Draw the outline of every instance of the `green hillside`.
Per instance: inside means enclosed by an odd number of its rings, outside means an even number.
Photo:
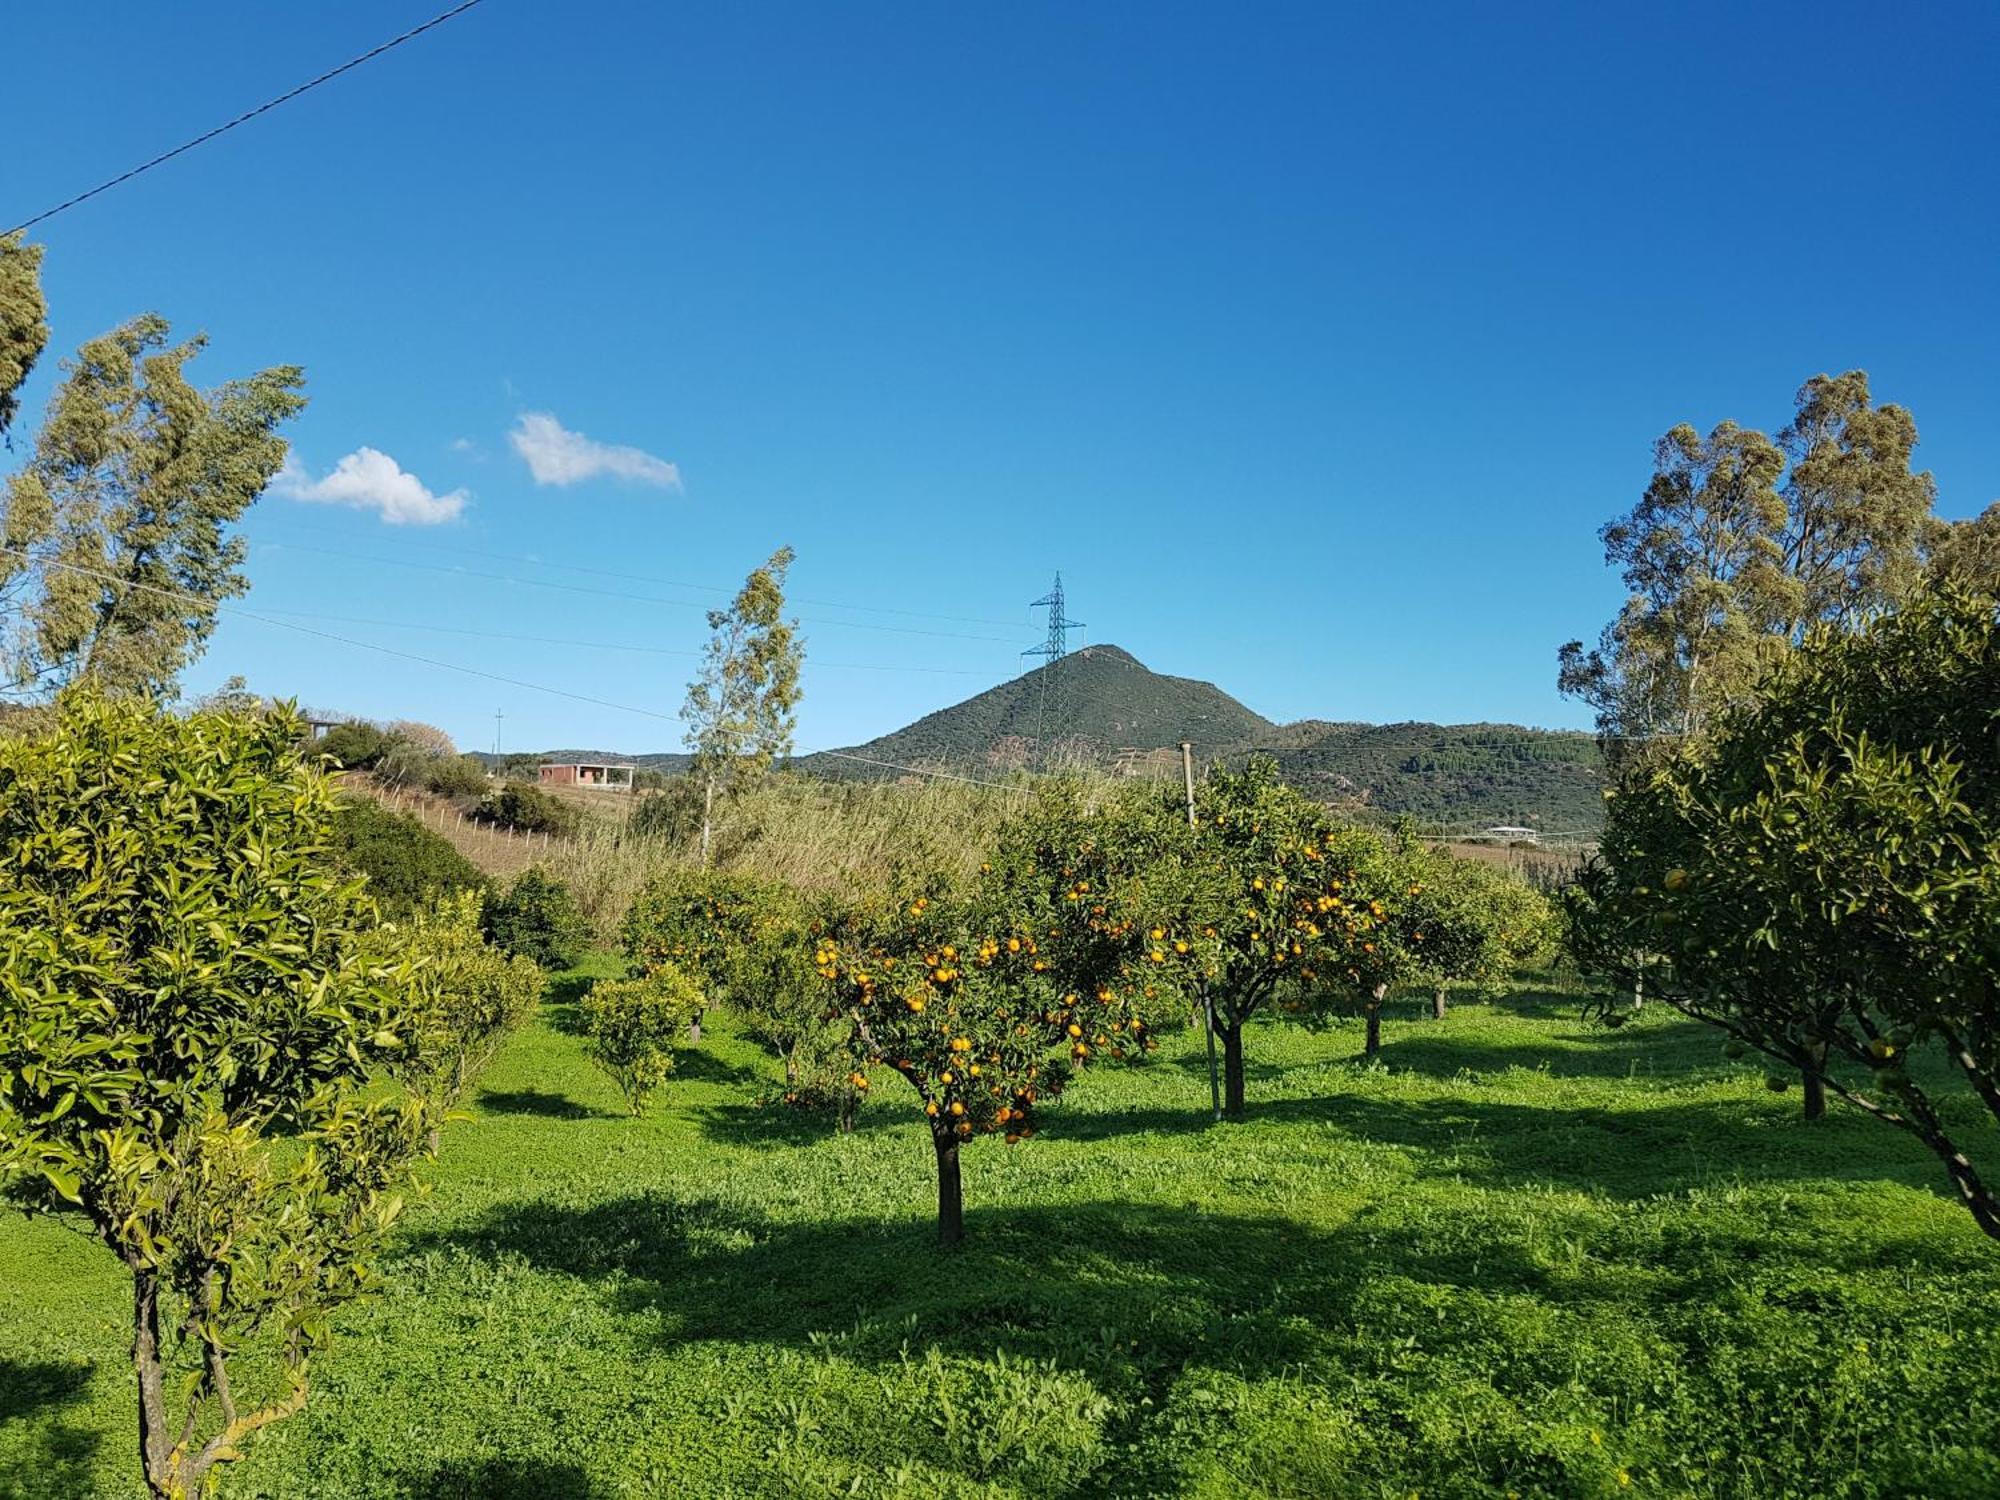
[[[1295,748],[1276,747],[1275,754],[1288,780],[1329,802],[1356,803],[1385,816],[1409,813],[1423,821],[1465,827],[1520,824],[1548,833],[1596,831],[1602,820],[1602,758],[1592,736],[1499,724],[1437,725],[1422,722],[1387,725],[1339,725]]]
[[[1426,823],[1463,830],[1515,823],[1551,833],[1596,830],[1602,819],[1602,762],[1590,735],[1501,724],[1373,724],[1313,720],[1277,725],[1208,682],[1156,673],[1114,644],[1073,651],[1058,667],[1070,709],[1059,727],[1046,718],[1047,667],[1037,669],[842,753],[801,756],[795,769],[843,780],[896,774],[866,765],[946,767],[990,775],[1033,765],[1045,737],[1057,762],[1105,766],[1133,774],[1178,775],[1177,744],[1188,739],[1202,764],[1265,752],[1276,757],[1288,779],[1319,798],[1369,817],[1414,816]],[[685,769],[687,756],[673,753],[632,754],[548,751],[549,760],[624,760],[670,773]]]
[[[1122,751],[1169,750],[1185,738],[1206,758],[1266,738],[1278,728],[1210,683],[1155,673],[1116,645],[1079,648],[1054,668],[1042,667],[851,750],[851,754],[905,764],[1005,767],[1029,764],[1044,728],[1043,705],[1048,672],[1060,673],[1069,708],[1060,738],[1065,748],[1087,759],[1107,759]],[[823,757],[806,757],[799,765],[843,775],[838,761],[825,765]]]
[[[1260,751],[1276,756],[1288,779],[1314,795],[1371,816],[1413,815],[1424,822],[1469,828],[1512,822],[1549,832],[1594,831],[1601,821],[1601,758],[1590,735],[1505,725],[1370,724],[1316,720],[1276,725],[1207,682],[1155,673],[1119,647],[1104,644],[1079,650],[1063,661],[1071,710],[1054,746],[1057,757],[1110,765],[1138,773],[1174,774],[1174,748],[1186,738],[1201,761],[1238,760]],[[1041,728],[1043,667],[855,748],[849,754],[896,764],[1001,770],[1031,763]],[[800,767],[839,777],[874,774],[857,762],[814,756],[799,761]]]

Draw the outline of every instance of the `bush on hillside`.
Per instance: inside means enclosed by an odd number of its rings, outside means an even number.
[[[578,809],[536,786],[509,781],[489,792],[479,810],[479,816],[486,821],[521,832],[545,833],[560,837],[571,836],[579,830],[583,817]]]
[[[332,827],[334,856],[348,870],[368,877],[368,891],[389,918],[404,918],[442,894],[458,890],[484,891],[488,882],[482,873],[448,841],[407,814],[393,812],[368,797],[353,797],[340,803]]]
[[[317,741],[315,749],[331,757],[342,770],[373,770],[394,745],[394,741],[377,727],[364,721],[354,720],[333,726]]]
[[[423,781],[425,788],[434,794],[446,797],[482,797],[488,791],[490,783],[483,764],[470,756],[437,759],[427,768]]]
[[[536,866],[520,875],[509,889],[487,896],[481,922],[487,938],[508,953],[524,956],[545,967],[558,969],[574,967],[588,946],[589,928],[571,889]]]

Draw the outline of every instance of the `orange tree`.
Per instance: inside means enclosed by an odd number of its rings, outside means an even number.
[[[622,930],[623,945],[637,978],[670,966],[696,978],[704,998],[690,1023],[690,1040],[699,1043],[702,1014],[708,1004],[733,1002],[746,989],[748,964],[771,929],[784,921],[782,894],[769,883],[746,876],[692,869],[672,871],[649,882],[628,911]]]
[[[2000,1239],[2000,1193],[1975,1160],[1993,1132],[1974,1123],[1981,1110],[2000,1121],[2000,629],[1992,597],[1949,594],[1920,600],[1850,636],[1820,636],[1792,655],[1760,687],[1760,704],[1725,715],[1708,739],[1663,758],[1620,787],[1610,803],[1600,858],[1585,871],[1571,904],[1572,942],[1585,966],[1630,984],[1643,969],[1650,993],[1730,1035],[1729,1052],[1759,1051],[1781,1063],[1773,1087],[1803,1077],[1809,1109],[1826,1089],[1920,1142],[1936,1156],[1983,1232]],[[1913,1070],[1912,1057],[1942,1065]]]
[[[1278,1008],[1309,1019],[1358,1008],[1366,1019],[1369,1054],[1378,1049],[1381,1005],[1390,987],[1413,972],[1422,931],[1406,928],[1408,878],[1382,840],[1367,830],[1335,824],[1325,808],[1283,783],[1270,759],[1256,756],[1240,772],[1219,768],[1206,777],[1196,796],[1196,822],[1169,857],[1185,871],[1185,880],[1160,906],[1167,945],[1205,990],[1224,1053],[1224,1109],[1235,1116],[1245,1109],[1243,1027],[1254,1015]]]
[[[64,698],[44,732],[0,736],[0,1191],[20,1207],[62,1215],[114,1255],[129,1282],[140,1457],[148,1493],[163,1500],[209,1492],[258,1431],[304,1408],[310,1364],[338,1309],[366,1292],[441,1103],[434,1085],[467,1017],[438,965],[382,955],[378,912],[330,856],[333,789],[291,715],[167,714],[142,699],[109,700],[79,689]]]
[[[882,1065],[908,1082],[929,1127],[937,1171],[939,1236],[949,1246],[964,1236],[960,1148],[974,1136],[999,1133],[1012,1145],[1033,1134],[1038,1108],[1061,1093],[1077,1069],[1096,1059],[1124,1060],[1152,1047],[1149,1013],[1175,1002],[1175,968],[1148,915],[1152,894],[1143,866],[1144,833],[1111,810],[1087,810],[1074,788],[1060,788],[1003,828],[991,861],[962,889],[937,876],[901,881],[893,897],[838,918],[818,943],[813,957],[834,1011],[848,1027],[856,1086],[866,1088],[869,1068]]]
[[[1489,995],[1519,969],[1551,957],[1556,934],[1556,912],[1548,898],[1511,874],[1492,865],[1411,844],[1401,850],[1408,873],[1402,922],[1415,961],[1412,978],[1431,989],[1435,1019],[1445,1017],[1448,985],[1459,984]]]

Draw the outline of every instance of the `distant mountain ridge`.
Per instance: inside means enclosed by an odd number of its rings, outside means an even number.
[[[1178,774],[1178,743],[1190,741],[1200,762],[1237,762],[1258,751],[1274,756],[1287,780],[1314,796],[1362,816],[1385,818],[1407,813],[1427,823],[1463,828],[1516,824],[1547,833],[1594,833],[1602,823],[1603,766],[1597,745],[1589,734],[1502,724],[1377,724],[1319,720],[1275,724],[1208,682],[1153,672],[1124,649],[1109,644],[1079,648],[1060,663],[1069,708],[1061,736],[1053,735],[1045,714],[1046,665],[861,745],[799,757],[793,768],[841,780],[893,776],[893,766],[998,773],[1031,765],[1045,737],[1057,762],[1096,765],[1136,774]],[[602,751],[548,751],[544,759],[625,762],[669,773],[684,770],[690,757],[673,751],[628,756]]]

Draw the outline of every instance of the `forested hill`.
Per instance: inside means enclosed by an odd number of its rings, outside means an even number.
[[[938,767],[993,774],[1034,764],[1041,739],[1052,741],[1052,760],[1141,774],[1178,775],[1178,742],[1191,741],[1202,764],[1265,752],[1275,756],[1288,780],[1317,797],[1372,818],[1409,813],[1426,823],[1467,829],[1514,823],[1550,833],[1595,831],[1602,818],[1601,757],[1590,735],[1501,724],[1372,724],[1311,720],[1281,725],[1259,715],[1211,683],[1156,673],[1115,645],[1083,647],[1063,660],[1065,712],[1058,735],[1046,693],[1048,668],[1040,668],[845,752],[801,757],[794,769],[842,779],[895,775],[888,766]],[[671,773],[686,768],[686,754],[560,751],[546,753],[549,760],[627,761]]]
[[[1085,647],[1064,659],[1066,711],[1056,758],[1164,774],[1173,771],[1178,742],[1189,740],[1201,761],[1238,760],[1260,750],[1274,755],[1289,780],[1317,797],[1373,816],[1413,815],[1426,822],[1469,827],[1516,823],[1552,833],[1596,830],[1602,818],[1601,755],[1589,734],[1501,725],[1370,724],[1308,721],[1279,726],[1208,682],[1158,674],[1115,645]],[[847,752],[874,761],[995,771],[1028,764],[1047,725],[1043,667]],[[870,767],[815,755],[799,762],[800,767],[835,776],[869,775]]]
[[[1107,761],[1121,753],[1167,750],[1188,739],[1205,758],[1243,745],[1262,742],[1278,731],[1276,726],[1209,683],[1154,673],[1121,648],[1105,645],[1080,648],[1059,665],[1061,696],[1068,701],[1061,734],[1064,750],[1084,760]],[[1052,688],[1047,668],[1039,668],[851,750],[852,754],[904,764],[960,764],[1002,768],[1030,763],[1040,738],[1053,727],[1045,691]],[[835,771],[811,756],[800,764]]]

